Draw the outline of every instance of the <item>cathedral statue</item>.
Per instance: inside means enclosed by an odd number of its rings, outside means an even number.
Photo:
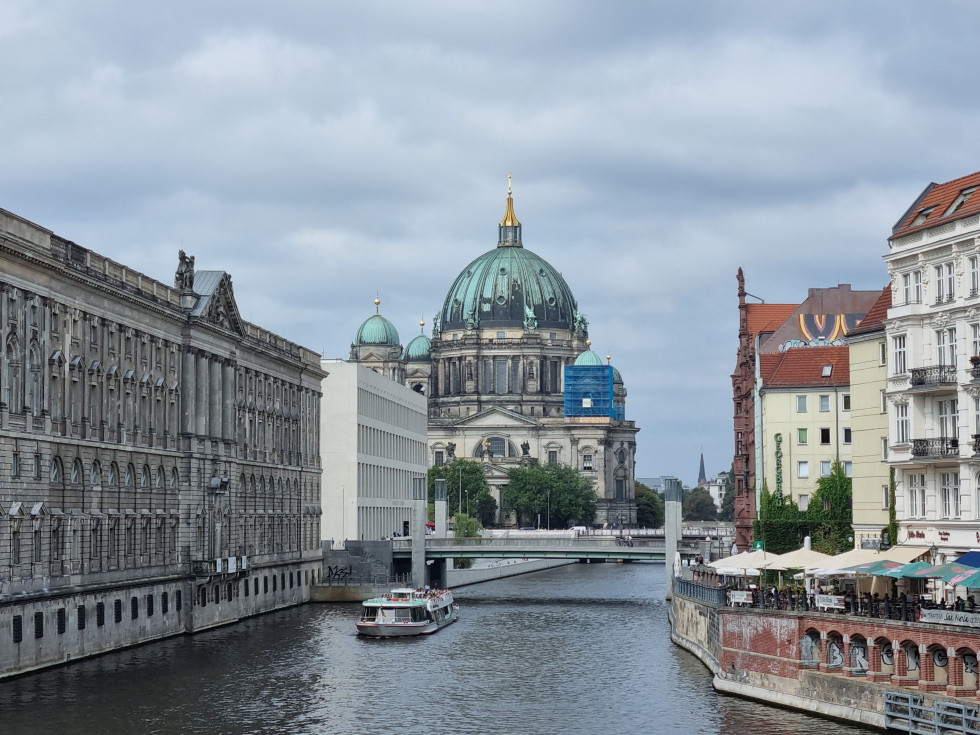
[[[174,284],[176,289],[183,291],[184,290],[192,290],[194,281],[194,256],[187,256],[183,250],[179,250],[179,263],[176,271]]]
[[[521,445],[522,453],[523,456],[529,456],[529,452],[530,448],[529,442],[525,440]]]
[[[446,446],[447,458],[450,462],[456,459],[455,452],[456,444],[453,442],[448,442]]]

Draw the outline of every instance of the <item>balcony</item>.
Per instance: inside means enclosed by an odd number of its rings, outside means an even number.
[[[955,387],[957,383],[957,370],[955,365],[934,365],[917,368],[911,368],[910,373],[910,389],[931,389],[949,387]]]
[[[922,459],[938,459],[959,456],[959,442],[958,438],[953,438],[939,437],[941,438],[917,439],[912,439],[912,449],[911,453],[912,457]]]

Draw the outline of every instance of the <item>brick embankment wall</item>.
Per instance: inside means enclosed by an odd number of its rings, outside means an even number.
[[[800,639],[813,628],[804,616],[797,614],[725,608],[688,599],[675,594],[670,614],[672,641],[697,656],[714,675],[713,684],[716,690],[798,710],[884,729],[883,690],[895,688],[872,681],[867,677],[855,677],[847,674],[822,671],[824,667],[808,668],[800,662]]]

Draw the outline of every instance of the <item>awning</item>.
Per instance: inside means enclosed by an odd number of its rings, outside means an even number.
[[[980,568],[980,551],[974,550],[961,555],[955,562],[976,568]]]

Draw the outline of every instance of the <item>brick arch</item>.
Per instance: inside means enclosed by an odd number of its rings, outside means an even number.
[[[901,650],[895,652],[899,658],[897,675],[915,679],[921,679],[921,664],[919,652],[919,646],[917,642],[907,639],[900,642],[899,646]]]
[[[809,668],[817,668],[822,660],[822,655],[821,636],[820,632],[813,628],[807,628],[800,640],[800,662],[802,667]]]
[[[861,675],[866,673],[871,668],[869,663],[870,653],[870,649],[867,641],[863,635],[859,634],[855,634],[849,637],[846,665],[854,675]]]
[[[824,658],[824,662],[828,670],[838,670],[846,666],[846,652],[842,634],[836,630],[827,631],[826,640],[826,652]]]
[[[977,690],[980,683],[980,675],[978,675],[978,661],[977,652],[967,647],[962,647],[956,650],[956,658],[950,662],[950,686],[960,686],[966,689]]]
[[[920,677],[920,682],[932,682],[938,685],[941,684],[944,688],[948,682],[949,668],[949,662],[947,648],[940,644],[933,643],[928,646],[922,661],[922,671]]]
[[[884,637],[880,637],[874,640],[877,648],[877,656],[880,663],[880,671],[890,675],[896,672],[895,662],[897,653],[892,648],[892,641]]]

